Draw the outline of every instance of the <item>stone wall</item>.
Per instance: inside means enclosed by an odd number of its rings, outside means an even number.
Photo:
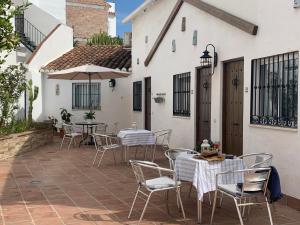
[[[41,146],[45,145],[52,142],[53,140],[53,130],[51,129],[42,129],[44,130],[29,131],[21,133],[4,136],[0,137],[0,159],[5,159],[11,157],[36,149]]]

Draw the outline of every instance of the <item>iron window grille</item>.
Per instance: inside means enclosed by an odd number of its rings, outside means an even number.
[[[280,127],[297,128],[298,94],[298,76],[299,54],[298,52],[293,52],[284,54],[252,60],[251,87],[251,110],[250,123],[255,124]]]
[[[190,115],[190,86],[191,76],[190,71],[186,73],[178,74],[173,76],[173,115],[176,116],[182,116],[189,117]]]
[[[135,81],[137,82],[133,82],[133,111],[142,111],[142,81]]]
[[[73,83],[72,86],[72,109],[83,110],[87,110],[90,108],[89,105],[89,83]],[[91,86],[91,108],[94,110],[100,110],[101,108],[101,83],[92,83]]]

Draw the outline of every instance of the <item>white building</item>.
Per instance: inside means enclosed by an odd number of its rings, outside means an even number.
[[[267,1],[251,0],[241,2],[237,0],[220,1],[216,0],[147,0],[123,21],[132,23],[133,38],[132,55],[133,81],[135,86],[142,86],[142,93],[135,91],[134,96],[138,95],[133,104],[132,120],[137,122],[139,126],[154,130],[170,128],[172,131],[171,146],[193,148],[205,138],[220,142],[224,152],[237,154],[257,152],[268,152],[274,155],[274,164],[280,172],[283,191],[288,196],[288,203],[300,199],[300,176],[298,172],[300,168],[298,149],[300,148],[300,135],[297,120],[299,114],[298,99],[298,73],[300,40],[300,8],[294,8],[294,1],[266,0]],[[211,77],[211,70],[200,66],[200,57],[208,44],[214,44],[218,56],[217,65]],[[164,103],[155,103],[155,97],[164,97]],[[208,46],[211,57],[214,48]]]

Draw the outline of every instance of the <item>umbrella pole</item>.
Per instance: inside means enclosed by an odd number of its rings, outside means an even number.
[[[91,73],[88,73],[89,77],[89,91],[88,89],[89,95],[89,106],[90,112],[92,112],[92,108],[91,95]]]

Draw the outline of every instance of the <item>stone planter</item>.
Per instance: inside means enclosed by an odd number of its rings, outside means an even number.
[[[7,158],[19,155],[19,154],[34,150],[41,146],[45,145],[52,142],[53,140],[53,130],[49,128],[50,129],[43,129],[14,134],[9,135],[0,137],[0,159],[7,159]]]

